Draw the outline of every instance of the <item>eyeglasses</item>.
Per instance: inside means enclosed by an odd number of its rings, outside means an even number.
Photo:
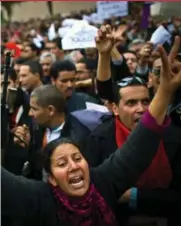
[[[147,84],[145,80],[139,77],[135,76],[133,77],[128,77],[123,79],[119,82],[117,82],[117,85],[120,87],[124,87],[128,86],[132,84],[135,85],[133,84],[137,85],[135,84],[140,84],[146,86],[147,86]]]
[[[156,76],[160,76],[161,70],[161,68],[153,68],[152,70],[152,74],[154,74]]]

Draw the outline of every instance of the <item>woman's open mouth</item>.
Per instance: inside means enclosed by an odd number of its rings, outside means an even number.
[[[71,188],[78,189],[82,188],[84,184],[84,180],[83,176],[75,176],[77,177],[73,177],[69,180],[69,184],[73,187]]]

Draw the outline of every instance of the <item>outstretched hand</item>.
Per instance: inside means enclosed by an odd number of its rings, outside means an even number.
[[[100,29],[98,31],[97,35],[95,39],[97,49],[99,53],[110,53],[112,49],[114,43],[111,27],[110,25],[102,25]]]
[[[160,78],[160,89],[164,90],[165,93],[168,93],[167,92],[172,94],[177,90],[180,85],[181,87],[181,63],[175,60],[179,50],[180,44],[180,37],[176,35],[175,40],[173,46],[168,56],[167,56],[166,52],[162,46],[158,46],[158,50],[160,53],[162,64],[162,66]]]

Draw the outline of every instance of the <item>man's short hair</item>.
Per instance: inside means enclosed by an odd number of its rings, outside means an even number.
[[[22,57],[21,57],[19,58],[18,58],[14,60],[14,64],[20,64],[20,65],[27,61],[28,60]]]
[[[32,51],[36,52],[36,55],[39,55],[40,50],[39,49],[34,43],[28,43],[28,45],[27,43],[25,47],[27,47],[27,46],[31,48]]]
[[[142,39],[135,39],[129,44],[128,49],[132,48],[132,46],[140,44],[145,44],[145,41]]]
[[[147,83],[147,82],[143,79],[139,77],[135,76],[133,77],[128,77],[124,78],[120,81],[119,82],[115,82],[113,85],[113,94],[114,102],[117,106],[118,105],[121,99],[120,90],[125,87],[132,86],[143,86],[147,88],[148,90]]]
[[[87,59],[83,58],[77,61],[77,63],[80,63],[85,64],[87,69],[88,69],[88,63]]]
[[[51,68],[50,74],[52,78],[56,80],[58,78],[59,74],[59,72],[66,71],[76,71],[76,69],[75,64],[68,60],[64,60],[60,61],[56,61],[55,64],[54,62]]]
[[[30,70],[33,74],[38,73],[40,75],[40,79],[43,75],[43,71],[41,66],[38,61],[28,60],[29,61],[25,61],[22,65],[24,65],[29,66]]]
[[[8,69],[8,78],[9,76],[11,80],[15,82],[17,80],[17,76],[15,71],[12,67]],[[1,74],[4,75],[5,67],[3,64],[1,67]]]
[[[46,58],[49,57],[52,59],[52,63],[54,63],[56,61],[56,57],[55,54],[49,52],[45,52],[41,54],[40,58],[40,62]]]
[[[63,95],[56,87],[57,86],[51,85],[44,85],[37,88],[31,93],[31,97],[32,97],[36,98],[37,104],[42,107],[48,107],[50,105],[54,106],[58,113],[63,113],[65,110],[65,99]]]
[[[48,43],[55,43],[57,47],[61,50],[62,50],[62,39],[59,37],[55,38],[53,40],[49,40]]]
[[[126,50],[122,52],[124,54],[129,53],[135,55],[137,59],[137,56],[135,52],[130,50]]]

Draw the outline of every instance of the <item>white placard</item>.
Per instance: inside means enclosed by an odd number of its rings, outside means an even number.
[[[61,38],[63,38],[67,33],[68,32],[69,32],[71,28],[67,27],[61,27],[58,29],[58,33]]]
[[[105,113],[109,112],[108,108],[106,106],[95,104],[90,102],[86,102],[86,109],[91,110],[93,110]]]
[[[89,24],[91,22],[91,18],[90,15],[83,15],[83,20],[87,21]]]
[[[103,16],[97,13],[92,13],[90,16],[91,22],[95,24],[102,24],[104,20]]]
[[[103,19],[98,13],[92,13],[92,14],[88,16],[89,15],[84,15],[83,18],[85,20],[89,22],[89,23],[98,24],[102,24],[104,20]]]
[[[55,26],[53,22],[50,26],[50,28],[48,30],[48,37],[50,41],[56,38],[57,36],[55,29]]]
[[[155,46],[159,44],[164,44],[166,42],[170,43],[171,41],[171,35],[161,24],[152,35],[151,40],[150,38],[150,42],[154,44]]]
[[[71,28],[78,23],[82,23],[87,25],[89,23],[85,20],[84,20],[70,19],[72,18],[68,19],[66,19],[62,21],[62,27],[67,27]]]
[[[71,31],[72,27],[73,27],[78,24],[88,25],[89,23],[85,20],[68,19],[65,19],[62,23],[62,27],[59,28],[58,31],[59,36],[62,38],[70,31]]]
[[[96,48],[95,39],[98,30],[96,27],[89,25],[82,24],[78,23],[79,24],[74,25],[70,31],[63,37],[62,42],[62,48],[65,50],[81,49],[88,48]]]
[[[102,18],[107,19],[105,18],[110,18],[112,16],[127,16],[128,14],[128,2],[124,1],[115,2],[109,1],[101,1],[97,2],[97,12]]]

